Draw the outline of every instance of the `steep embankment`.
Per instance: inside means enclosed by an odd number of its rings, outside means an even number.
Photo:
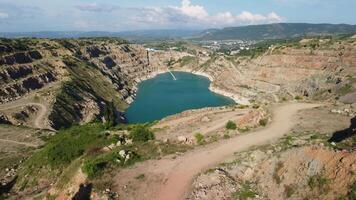
[[[356,72],[356,40],[351,38],[339,40],[335,39],[313,40],[303,40],[297,43],[293,43],[280,45],[273,45],[262,54],[255,53],[251,49],[251,57],[239,56],[216,55],[210,56],[208,60],[202,55],[197,55],[190,59],[190,61],[182,67],[181,63],[185,62],[185,60],[179,60],[173,65],[176,70],[186,70],[206,74],[214,80],[212,86],[214,88],[239,97],[244,97],[252,102],[257,101],[266,102],[288,100],[296,98],[300,99],[304,98],[315,99],[329,99],[342,98],[345,94],[355,91],[355,80],[353,76]]]
[[[97,119],[107,121],[111,123],[124,120],[120,114],[134,98],[137,83],[159,69],[152,70],[149,64],[149,55],[143,47],[136,45],[128,44],[121,40],[115,39],[61,40],[31,39],[7,40],[0,40],[0,62],[1,66],[0,73],[2,88],[0,88],[0,103],[6,106],[7,111],[2,110],[0,114],[2,121],[14,124],[22,124],[38,128],[53,128],[57,129],[79,123],[84,123]],[[26,110],[25,105],[33,106],[33,112]],[[43,119],[43,110],[49,110]],[[39,115],[42,120],[42,124],[38,124]],[[15,102],[21,98],[21,105]],[[37,105],[45,105],[46,109],[41,107]]]

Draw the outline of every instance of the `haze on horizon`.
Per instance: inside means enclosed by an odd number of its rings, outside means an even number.
[[[352,24],[356,24],[356,16],[353,11],[356,6],[356,1],[352,0],[239,0],[147,0],[132,0],[128,1],[120,0],[63,0],[59,1],[37,0],[0,0],[0,32],[24,32],[47,31],[120,31],[154,29],[194,29],[217,28],[232,26],[286,22],[327,23],[332,23],[337,24],[341,23]]]

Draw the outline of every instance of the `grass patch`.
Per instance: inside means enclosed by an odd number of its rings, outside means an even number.
[[[293,185],[285,185],[284,187],[284,191],[287,198],[289,198],[295,193],[295,189],[293,189],[297,186]]]
[[[328,189],[328,185],[330,182],[331,181],[327,178],[320,175],[313,175],[315,176],[311,176],[308,181],[308,185],[311,190],[317,189],[318,190],[321,192],[329,190]]]
[[[268,122],[268,119],[264,118],[266,119],[261,119],[259,122],[260,125],[262,126],[266,126]]]
[[[200,133],[196,133],[194,136],[196,140],[199,145],[203,144],[205,140],[203,139],[205,138],[204,135],[203,135]]]
[[[232,130],[236,130],[237,126],[236,123],[235,123],[232,121],[228,121],[226,125],[226,129]]]
[[[337,94],[338,94],[342,96],[346,95],[347,94],[352,92],[353,90],[353,88],[351,84],[346,84],[337,90]]]
[[[130,135],[131,139],[135,142],[144,142],[155,139],[154,133],[150,131],[151,130],[147,127],[143,125],[138,125],[130,131]]]
[[[349,192],[348,193],[348,198],[351,200],[355,200],[356,198],[356,183],[353,183],[351,187],[350,188]]]
[[[295,100],[303,100],[303,97],[302,97],[298,95],[296,97],[295,95]]]
[[[136,175],[135,179],[141,180],[145,179],[145,174],[141,174],[137,176]]]
[[[275,180],[277,184],[280,184],[282,180],[280,176],[279,175],[280,170],[282,169],[284,165],[283,163],[279,161],[276,165],[274,171],[273,175],[273,179]]]
[[[242,183],[242,188],[240,190],[233,193],[232,194],[230,198],[230,200],[246,200],[251,199],[256,197],[257,193],[253,191],[248,183],[244,183],[243,185]]]

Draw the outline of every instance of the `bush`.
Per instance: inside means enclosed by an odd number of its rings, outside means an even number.
[[[261,119],[259,122],[260,125],[262,126],[266,126],[268,122],[268,119]]]
[[[325,187],[329,184],[330,180],[327,178],[320,175],[313,175],[315,176],[311,176],[308,181],[308,185],[312,190],[315,189],[322,190],[326,190],[327,188]]]
[[[90,179],[91,178],[98,176],[101,171],[106,167],[108,163],[106,161],[97,159],[92,159],[94,160],[87,160],[84,164],[82,168],[84,173],[86,173]]]
[[[236,130],[237,127],[235,123],[231,121],[228,121],[226,125],[226,129],[235,130]]]
[[[202,144],[204,141],[204,135],[203,135],[200,133],[196,133],[195,136],[195,138],[198,144]]]
[[[135,127],[131,130],[130,135],[131,139],[136,142],[144,142],[155,139],[154,133],[151,132],[148,127],[142,126],[139,126]]]
[[[295,100],[301,100],[304,99],[300,96],[297,96],[296,95]]]
[[[60,131],[54,136],[49,139],[44,147],[39,151],[32,156],[27,162],[30,166],[34,166],[38,167],[49,164],[53,167],[57,167],[69,163],[75,159],[83,155],[86,150],[92,148],[100,148],[112,142],[111,139],[105,137],[101,132],[105,130],[103,124],[88,124],[80,126],[75,126],[69,129]]]

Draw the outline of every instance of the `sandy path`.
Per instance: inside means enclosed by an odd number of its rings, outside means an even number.
[[[9,105],[9,103],[8,103],[1,105],[0,106],[0,110],[8,110],[13,109],[18,107],[31,106],[35,106],[40,108],[38,113],[34,121],[34,124],[35,128],[41,129],[45,129],[46,128],[44,123],[45,121],[45,117],[48,111],[47,107],[43,104],[39,103],[34,103],[28,102],[30,103],[16,103],[13,105]],[[13,104],[13,102],[10,103]]]
[[[12,140],[2,139],[0,139],[0,142],[9,143],[20,145],[30,147],[38,147],[38,145],[24,142],[20,142]]]
[[[316,104],[294,103],[290,104],[282,105],[278,106],[273,109],[273,119],[270,125],[263,129],[230,139],[226,140],[193,150],[175,159],[165,158],[141,163],[130,169],[125,170],[117,175],[116,179],[127,179],[126,182],[118,181],[117,186],[132,182],[131,178],[141,173],[147,174],[147,182],[137,186],[133,193],[127,194],[132,196],[127,196],[128,199],[144,199],[167,200],[174,200],[183,199],[189,190],[193,178],[201,172],[229,159],[236,152],[245,150],[253,146],[268,143],[283,136],[292,128],[295,123],[292,117],[300,110],[320,106]],[[149,180],[155,180],[153,183]]]

